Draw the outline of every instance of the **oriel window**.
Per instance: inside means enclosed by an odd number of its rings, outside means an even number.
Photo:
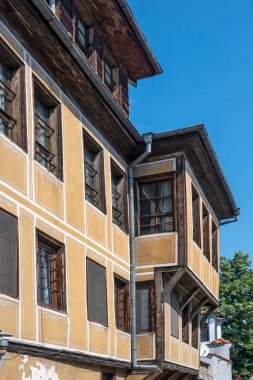
[[[40,305],[61,311],[65,311],[65,271],[64,248],[62,244],[39,232],[37,232],[37,298]]]
[[[154,313],[155,315],[154,306],[154,286],[153,282],[147,282],[143,283],[136,283],[136,315],[137,333],[153,332],[154,327]]]
[[[93,141],[87,133],[83,132],[84,156],[85,178],[85,197],[87,201],[104,213],[106,213],[105,191],[104,178],[104,170],[103,151],[101,147]]]
[[[128,232],[128,214],[127,210],[128,206],[127,201],[127,187],[126,176],[118,167],[115,163],[111,162],[111,169],[112,203],[112,207],[113,223],[120,227],[124,232]]]
[[[129,291],[129,283],[125,281],[117,276],[114,277],[115,293],[115,313],[116,325],[117,329],[119,329],[125,332],[129,332],[130,328],[130,318]]]
[[[8,295],[12,297],[18,297],[18,257],[17,218],[2,210],[0,210],[0,293]]]
[[[0,41],[0,133],[2,133],[8,137],[23,149],[26,149],[26,127],[25,94],[25,66],[11,53],[10,53]]]
[[[200,237],[200,202],[199,195],[194,187],[192,185],[192,211],[193,231],[193,240],[199,247],[201,246]]]
[[[172,179],[167,179],[165,180],[157,181],[139,184],[139,225],[140,235],[159,233],[169,232],[174,230],[173,205],[173,184]]]
[[[40,86],[37,81],[34,81],[34,115],[35,137],[35,159],[44,167],[60,179],[62,179],[62,146],[61,127],[60,106],[53,97]]]

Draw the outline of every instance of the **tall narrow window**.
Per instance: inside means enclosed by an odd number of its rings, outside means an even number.
[[[203,203],[202,210],[202,220],[203,238],[203,253],[206,258],[210,261],[210,252],[209,233],[209,214],[206,208]]]
[[[128,219],[127,206],[128,208],[127,201],[127,189],[126,176],[112,161],[111,166],[111,175],[112,197],[112,207],[113,223],[120,227],[123,231],[128,232]]]
[[[136,283],[136,303],[137,333],[151,332],[153,331],[154,319],[153,321],[154,315],[154,288],[153,283],[150,282],[146,283]]]
[[[26,147],[25,102],[24,85],[24,74],[25,68],[13,54],[8,52],[0,41],[0,132],[7,136],[22,148],[25,149]]]
[[[194,187],[192,185],[192,210],[193,230],[193,240],[200,248],[201,243],[200,242],[200,216],[199,199],[199,195]]]
[[[218,233],[216,224],[213,221],[212,224],[212,265],[214,269],[218,272],[218,239],[217,235]]]
[[[115,276],[114,280],[115,288],[115,311],[116,327],[121,330],[125,332],[129,332],[130,319],[129,312],[130,311],[129,304],[129,285],[127,282],[116,276]]]
[[[171,319],[171,336],[172,336],[178,339],[179,337],[179,296],[177,291],[175,290],[174,289],[171,293],[170,297],[170,301]]]
[[[0,209],[0,293],[8,295],[12,297],[18,297],[18,268],[17,264],[18,260],[17,233],[17,218],[7,213]]]
[[[169,232],[174,230],[173,210],[173,185],[171,179],[146,183],[139,183],[139,226],[141,235],[158,233]]]
[[[114,84],[113,77],[113,69],[111,65],[106,61],[104,61],[104,81],[106,85],[109,89],[111,91],[113,91]]]
[[[76,33],[75,38],[76,42],[82,51],[83,51],[86,55],[88,50],[89,44],[89,30],[86,25],[81,18],[77,15],[76,18],[76,30],[75,28]]]
[[[198,349],[199,335],[199,324],[198,319],[199,321],[199,317],[197,314],[192,320],[192,347],[196,349]]]
[[[111,373],[102,373],[102,380],[115,380],[115,374]]]
[[[60,106],[52,96],[48,93],[34,80],[34,113],[35,135],[35,159],[43,166],[51,172],[58,178],[62,179],[62,148],[61,129]]]
[[[104,325],[108,325],[107,312],[107,301],[106,278],[106,269],[89,259],[87,259],[87,283],[88,301],[87,299],[88,305],[88,317],[89,321],[93,321]]]
[[[182,341],[187,344],[189,344],[189,305],[187,305],[182,311]]]
[[[73,0],[60,0],[57,7],[56,12],[61,22],[65,28],[69,33],[73,34]]]
[[[104,213],[106,212],[105,195],[104,174],[103,151],[99,145],[97,144],[84,132],[83,136],[84,148],[84,154],[85,178],[85,196],[86,200],[90,202],[94,206]]]
[[[38,231],[37,236],[37,298],[40,305],[61,311],[65,311],[65,274],[64,251],[64,246],[60,243]]]

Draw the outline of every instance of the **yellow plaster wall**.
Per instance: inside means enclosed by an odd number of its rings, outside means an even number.
[[[154,334],[152,333],[147,333],[145,334],[137,335],[137,358],[141,360],[142,359],[151,359],[155,356],[153,344],[154,346]]]
[[[166,234],[167,233],[163,234],[146,236],[139,237],[135,239],[136,261],[136,265],[147,265],[166,264],[170,263],[175,265],[177,262],[177,233],[172,233]]]
[[[120,358],[130,360],[131,358],[131,338],[130,334],[127,334],[123,332],[119,331],[117,331],[116,334],[116,345],[117,349],[116,356]]]
[[[67,328],[68,322],[67,315],[62,314],[51,311],[48,309],[44,309],[38,306],[38,311],[39,333],[39,340],[44,343],[49,343],[62,346],[67,346]]]
[[[118,227],[114,225],[113,226],[113,241],[114,253],[122,259],[128,262],[129,262],[130,257],[129,256],[129,236],[125,233]]]
[[[89,323],[89,349],[91,352],[104,354],[108,354],[108,328],[101,325],[98,325],[94,323],[90,322]]]
[[[3,332],[8,333],[9,333],[14,337],[18,337],[19,333],[18,320],[19,322],[19,301],[17,300],[12,300],[0,295],[0,328]]]
[[[87,234],[88,236],[104,246],[106,246],[106,235],[105,228],[106,220],[106,216],[101,213],[101,212],[91,205],[86,200],[86,216]]]

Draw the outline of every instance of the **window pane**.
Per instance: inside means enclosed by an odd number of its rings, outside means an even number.
[[[171,335],[176,338],[178,339],[179,337],[179,298],[178,294],[174,289],[171,293],[170,297],[171,315]]]
[[[88,259],[87,260],[87,276],[88,298],[88,317],[90,321],[94,321],[101,324],[106,325],[108,324],[107,317],[107,302],[106,279],[106,272],[105,268],[104,268],[99,265]]]
[[[151,321],[152,316],[151,315],[151,285],[147,284],[141,284],[143,285],[138,284],[136,290],[136,302],[137,324],[137,330],[140,334],[140,332],[145,332],[150,331],[152,330]]]
[[[17,285],[17,258],[16,233],[17,223],[16,218],[0,210],[0,291],[7,294],[11,296],[17,296],[17,291],[16,289]]]

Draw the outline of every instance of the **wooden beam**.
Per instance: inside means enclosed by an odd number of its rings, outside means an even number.
[[[170,279],[165,286],[163,290],[162,296],[163,298],[166,293],[171,293],[171,292],[181,278],[185,272],[185,268],[179,268]]]
[[[210,315],[214,312],[217,307],[218,306],[211,306],[206,312],[203,316],[201,320],[201,327],[203,327],[206,321]]]
[[[193,287],[183,299],[180,303],[179,306],[179,311],[181,312],[184,307],[194,298],[199,291],[200,289],[197,287]]]
[[[176,380],[179,374],[179,372],[177,371],[175,372],[166,379],[168,380]]]
[[[190,320],[191,320],[197,315],[201,308],[209,299],[208,297],[203,297],[197,304],[193,309],[190,314]]]

